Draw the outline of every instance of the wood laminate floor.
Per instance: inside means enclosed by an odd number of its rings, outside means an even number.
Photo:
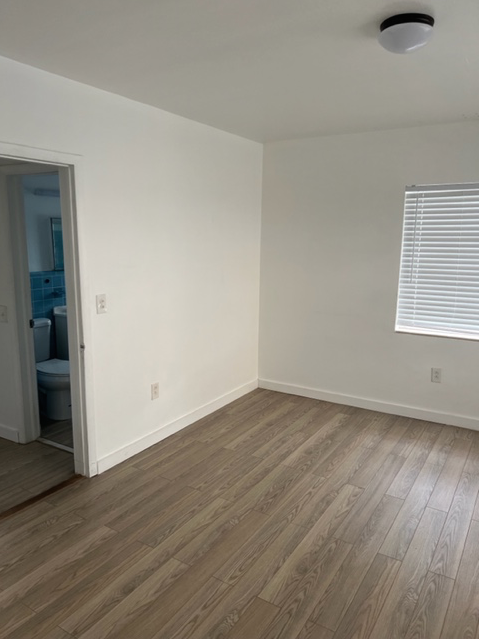
[[[65,446],[73,450],[73,434],[72,419],[61,421],[54,421],[44,417],[41,417],[41,437],[52,442]]]
[[[266,391],[259,389],[97,478],[77,482],[0,523],[1,543],[0,590],[0,637],[56,639],[137,639],[479,639],[479,433]]]
[[[74,476],[74,460],[72,454],[44,444],[39,442],[33,442],[29,444],[19,444],[0,438],[0,514],[5,511],[42,493]],[[0,554],[3,554],[2,541],[0,537]]]

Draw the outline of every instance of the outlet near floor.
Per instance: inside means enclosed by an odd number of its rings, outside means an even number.
[[[159,384],[158,382],[156,383],[151,384],[151,399],[154,400],[159,398]]]

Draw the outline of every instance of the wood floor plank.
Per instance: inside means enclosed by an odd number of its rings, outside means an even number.
[[[409,547],[411,541],[422,517],[430,497],[441,471],[440,466],[432,466],[426,463],[418,476],[413,487],[405,501],[382,546],[381,553],[400,560],[403,559]]]
[[[290,501],[286,503],[282,504],[282,509],[278,510],[278,515],[289,516],[295,524],[310,529],[312,528],[330,505],[337,497],[340,491],[347,483],[346,478],[349,473],[345,472],[336,473],[328,479],[319,478],[315,483],[311,485],[311,498],[307,498],[306,492],[303,496],[305,499],[297,502],[297,509],[295,509],[295,503]]]
[[[352,602],[343,618],[341,623],[334,635],[334,639],[369,639],[371,631],[375,624],[397,575],[401,563],[397,560],[378,554],[375,558],[368,572],[360,585]]]
[[[2,535],[2,556],[0,560],[0,574],[4,567],[10,565],[17,557],[25,555],[30,550],[36,547],[40,549],[45,545],[48,546],[59,538],[70,529],[83,523],[85,520],[75,513],[70,512],[64,513],[55,509],[48,509],[47,511],[41,510],[37,516],[23,522],[23,526],[19,520],[19,528],[12,527]]]
[[[255,597],[252,602],[247,608],[244,613],[228,634],[228,639],[259,639],[265,630],[270,624],[279,611],[279,608],[256,597]]]
[[[449,509],[466,461],[471,445],[471,440],[461,439],[457,438],[453,443],[445,464],[428,503],[429,507],[447,512]]]
[[[233,630],[235,626],[241,619],[254,599],[266,584],[282,566],[304,535],[304,531],[296,526],[288,525],[281,532],[264,550],[261,555],[251,564],[247,570],[237,570],[235,574],[241,574],[240,578],[235,580],[235,584],[220,602],[194,631],[188,639],[220,639]],[[215,570],[219,570],[220,566],[218,564]]]
[[[0,498],[0,512],[5,512],[12,508],[29,500],[32,496],[31,492],[19,486],[4,486]]]
[[[351,483],[363,488],[366,488],[373,479],[378,471],[385,461],[395,448],[407,431],[408,425],[404,422],[397,419],[392,427],[385,435],[383,439],[371,453],[366,462],[351,478]],[[402,463],[405,463],[403,458]]]
[[[295,588],[281,603],[281,609],[268,629],[263,635],[264,639],[288,639],[300,633],[317,603],[324,593],[332,579],[351,549],[351,545],[337,539],[331,539],[324,547],[324,552],[306,572]]]
[[[427,508],[423,516],[393,584],[370,635],[370,639],[398,639],[403,637],[410,623],[426,578],[431,560],[445,520],[445,513]]]
[[[308,419],[303,421],[301,427],[301,431],[310,437],[317,434],[321,430],[324,428],[329,428],[329,424],[340,414],[345,416],[350,413],[350,408],[339,404],[328,403],[324,403],[322,409]]]
[[[302,471],[285,467],[281,467],[277,475],[273,479],[273,472],[268,476],[264,480],[245,495],[243,499],[249,500],[255,510],[266,513],[270,512],[278,501],[295,485],[302,475]]]
[[[313,466],[317,463],[320,456],[324,454],[324,448],[332,443],[337,434],[350,418],[348,414],[338,413],[323,425],[322,428],[310,437],[302,444],[293,451],[283,462],[284,465],[300,469],[306,469]]]
[[[231,552],[230,556],[226,558],[222,565],[213,575],[228,585],[234,586],[249,569],[258,561],[260,561],[262,556],[265,552],[288,527],[289,523],[287,519],[277,520],[267,517],[261,524],[250,538],[247,547],[243,547]],[[299,528],[294,528],[294,538],[299,539],[305,536],[306,532]],[[290,531],[286,535],[292,536],[291,529],[287,529]]]
[[[94,519],[100,523],[109,525],[121,519],[124,525],[132,517],[138,518],[140,513],[146,509],[150,512],[157,506],[158,502],[162,504],[166,502],[168,497],[173,498],[178,492],[179,487],[154,473],[146,472],[134,475],[122,486],[108,492],[108,502],[105,503],[105,493],[101,492],[97,496],[91,495],[89,499],[84,498],[80,500],[80,507],[74,509],[74,513],[87,520]],[[62,510],[68,510],[75,505],[71,501],[68,507],[63,505]]]
[[[406,499],[425,463],[440,432],[440,426],[433,424],[429,424],[423,431],[389,489],[387,494],[402,499]]]
[[[439,639],[442,629],[444,620],[451,596],[454,584],[454,580],[429,572],[427,576],[423,587],[420,594],[418,602],[413,614],[405,639]]]
[[[239,500],[244,497],[247,493],[254,494],[250,492],[260,486],[268,485],[268,477],[273,478],[278,477],[285,468],[280,466],[280,460],[274,454],[262,461],[242,477],[232,486],[227,490],[221,492],[221,497],[229,501],[234,502]],[[293,476],[291,472],[289,476]]]
[[[193,484],[201,484],[213,476],[220,469],[227,468],[228,470],[231,465],[240,460],[246,462],[250,457],[240,458],[232,451],[222,448],[218,449],[212,449],[211,455],[201,460],[198,464],[194,464],[181,475],[175,478],[174,483],[196,488]]]
[[[367,523],[360,536],[317,605],[310,618],[316,623],[332,630],[336,630],[375,558],[402,504],[401,500],[385,495]]]
[[[240,506],[239,511],[234,503],[231,509],[222,514],[213,522],[200,532],[188,543],[179,550],[175,556],[182,561],[191,565],[201,560],[214,546],[222,543],[225,538],[228,540],[233,535],[232,539],[237,543],[243,544],[239,539],[246,541],[267,518],[267,516],[260,512]],[[233,534],[232,531],[236,528],[238,529]]]
[[[332,536],[337,528],[356,502],[362,491],[356,487],[347,484],[341,490],[336,498],[318,521],[308,533],[276,574],[261,592],[259,597],[281,607],[283,602],[296,588],[309,566],[317,562],[319,557],[324,557],[324,561],[328,560],[328,548],[335,550],[337,545],[333,539],[329,547],[325,542],[327,538]]]
[[[28,589],[21,594],[22,602],[37,612],[41,611],[63,597],[65,593],[79,589],[79,585],[91,576],[101,570],[102,566],[109,565],[115,557],[118,561],[120,557],[137,556],[137,551],[142,546],[138,542],[130,540],[123,535],[112,535],[107,537],[99,543],[88,548],[85,554],[80,554],[77,558],[49,570],[42,579],[29,585]]]
[[[4,589],[0,594],[0,610],[27,596],[30,591],[51,577],[57,570],[61,570],[78,559],[85,556],[96,547],[115,535],[114,531],[104,527],[98,527],[89,523],[83,527],[78,527],[68,539],[68,544],[62,543],[57,545],[57,550],[53,549],[48,555],[44,553],[38,557],[28,559],[28,562],[23,561],[13,565],[11,569],[2,576],[0,584]]]
[[[295,416],[293,421],[285,428],[263,443],[250,453],[256,457],[265,458],[284,443],[284,441],[288,439],[292,436],[301,434],[304,442],[309,437],[308,433],[302,431],[303,428],[307,428],[310,423],[314,422],[315,418],[322,415],[322,409],[313,403],[313,406],[307,404],[307,410],[304,410],[300,416]]]
[[[381,467],[377,470],[375,475],[354,506],[348,515],[339,527],[335,534],[339,538],[349,543],[355,543],[359,537],[363,529],[382,499],[404,462],[404,458],[391,455],[384,459]]]
[[[200,499],[196,493],[191,495],[191,501],[185,505],[183,503],[183,510],[171,508],[165,517],[159,517],[149,521],[146,525],[142,525],[140,530],[137,535],[138,540],[147,545],[154,547],[159,545],[163,542],[168,540],[185,526],[196,535],[217,519],[223,513],[231,507],[230,503],[220,498],[212,499],[209,495],[204,499]],[[182,541],[184,542],[186,536],[182,535]]]
[[[226,445],[238,436],[239,432],[248,430],[269,417],[271,413],[279,408],[286,403],[290,405],[291,401],[289,397],[283,394],[277,394],[276,398],[274,394],[261,398],[255,405],[249,406],[246,405],[242,411],[238,411],[233,414],[227,419],[212,425],[196,435],[197,439],[205,443],[210,443],[222,447]]]
[[[108,607],[103,607],[100,601],[111,600],[112,596],[112,586],[121,574],[128,574],[128,570],[152,550],[137,543],[124,545],[120,555],[115,555],[105,563],[101,564],[90,574],[84,575],[78,583],[75,576],[69,579],[66,588],[62,587],[52,592],[50,602],[19,627],[13,639],[36,639],[43,636],[74,614],[78,614],[86,604],[90,603],[89,614],[80,617],[82,624],[93,625],[97,619],[108,611]],[[117,594],[118,601],[125,597],[128,591]],[[31,589],[26,591],[26,596],[35,591],[35,584]],[[44,597],[48,598],[48,592],[44,592]],[[127,583],[126,588],[131,587],[131,583]],[[118,602],[113,597],[114,605]]]
[[[317,520],[336,497],[340,488],[344,485],[343,481],[337,482],[328,482],[323,478],[308,472],[300,476],[296,482],[292,485],[290,490],[286,492],[278,499],[273,507],[269,510],[268,514],[274,518],[287,519],[291,522],[308,528],[312,527]]]
[[[463,473],[459,483],[440,538],[433,559],[430,569],[432,572],[452,578],[456,577],[475,505],[479,490],[479,476]]]
[[[146,470],[149,468],[156,467],[161,463],[169,459],[176,453],[180,453],[183,449],[191,446],[196,440],[192,431],[185,433],[183,437],[169,437],[141,452],[127,460],[124,464],[125,467],[132,467],[141,470]]]
[[[344,459],[347,459],[351,452],[361,445],[366,429],[366,425],[363,420],[355,419],[349,414],[347,422],[331,436],[330,440],[322,447],[322,451],[318,454],[314,462],[311,466],[311,470],[316,474],[326,477],[331,476],[342,464]]]
[[[7,517],[0,520],[0,537],[2,541],[2,544],[7,535],[13,532],[18,535],[23,528],[32,524],[32,522],[38,521],[48,515],[46,514],[54,510],[54,506],[44,499],[42,500],[30,505],[26,508],[14,513]]]
[[[355,420],[350,416],[349,421],[340,434],[338,433],[332,440],[330,445],[326,447],[324,453],[320,455],[318,459],[312,468],[312,472],[328,479],[346,464],[349,464],[353,458],[358,459],[355,453],[362,450],[361,446],[367,433],[367,419]],[[368,455],[365,450],[360,457],[365,459]]]
[[[13,632],[18,627],[23,624],[29,619],[35,615],[34,611],[30,609],[22,603],[18,602],[1,611],[0,639],[3,639]]]
[[[230,589],[225,583],[210,577],[204,584],[199,586],[197,590],[193,593],[172,617],[170,617],[171,609],[164,606],[162,600],[158,601],[153,611],[146,615],[147,619],[142,618],[137,622],[133,622],[114,636],[120,639],[129,639],[137,632],[143,637],[150,637],[154,639],[185,639],[190,636],[208,615],[211,609],[219,604]]]
[[[435,443],[426,461],[431,464],[436,465],[444,466],[450,453],[454,443],[457,438],[457,433],[453,427],[442,425],[441,430]]]
[[[250,454],[263,442],[275,436],[274,434],[286,429],[294,419],[289,416],[295,413],[300,414],[305,410],[304,406],[299,405],[291,400],[283,400],[266,411],[262,411],[252,418],[245,420],[241,419],[234,427],[229,429],[211,441],[230,450],[236,450],[245,454]],[[253,443],[258,439],[258,444]]]
[[[397,416],[393,415],[370,411],[369,410],[368,431],[363,441],[362,445],[370,450],[375,448],[381,442],[383,438],[393,426],[397,419]]]
[[[0,513],[5,512],[71,478],[75,476],[73,455],[69,452],[61,450],[37,441],[26,444],[20,444],[0,438]]]
[[[95,499],[95,497],[102,494],[106,495],[110,490],[110,496],[115,488],[122,487],[123,489],[124,483],[130,483],[125,481],[136,476],[141,477],[140,471],[127,463],[122,463],[112,468],[106,472],[91,478],[83,478],[79,481],[71,484],[48,496],[43,500],[57,507],[61,507],[66,512],[81,507]]]
[[[185,446],[180,452],[175,453],[158,464],[154,467],[160,471],[162,476],[170,480],[174,480],[189,470],[193,466],[213,455],[217,449],[216,444],[209,444],[197,441],[193,441],[189,446]]]
[[[233,439],[224,445],[226,449],[252,454],[261,446],[267,443],[278,435],[284,433],[295,421],[296,417],[300,417],[304,412],[303,406],[289,402],[285,402],[267,417],[246,431],[239,434]]]
[[[310,621],[308,621],[302,629],[295,639],[333,639],[334,634],[333,632]]]
[[[163,595],[163,603],[165,607],[165,618],[169,613],[172,617],[178,609],[193,595],[194,591],[192,587],[187,588],[183,579],[181,591],[177,587],[174,591],[174,597],[170,597],[173,590],[172,585],[176,582],[189,570],[189,566],[173,558],[164,564],[122,601],[121,606],[116,606],[103,616],[85,632],[81,634],[82,639],[96,639],[100,637],[107,639],[111,637],[120,637],[126,627],[130,633],[129,637],[133,636],[130,626],[137,623],[137,636],[141,636],[140,623],[142,617],[146,617],[146,611],[151,612],[151,604],[157,601],[159,597]],[[171,593],[167,601],[166,593]],[[65,623],[60,626],[65,630]],[[199,586],[195,583],[194,590]],[[161,607],[156,605],[157,610]]]
[[[391,452],[394,454],[405,457],[409,457],[414,448],[421,436],[422,436],[427,425],[427,422],[421,420],[403,417],[398,419],[398,423],[403,423],[406,427],[404,434],[398,442],[395,448]]]
[[[59,627],[56,627],[49,631],[47,634],[43,635],[42,639],[69,639],[72,637],[71,636]]]
[[[479,474],[479,433],[475,432],[473,434],[471,446],[464,468],[464,472],[470,474]]]
[[[77,529],[85,526],[85,520],[74,514],[68,514],[64,516],[50,517],[44,522],[28,530],[29,534],[19,535],[16,540],[13,532],[2,543],[2,554],[0,558],[0,588],[6,588],[18,578],[21,571],[21,566],[24,565],[27,572],[42,562],[44,552],[47,558],[51,555],[53,547],[58,547],[64,537]],[[9,575],[13,574],[13,580]]]
[[[479,522],[472,521],[464,549],[463,555],[455,582],[449,606],[440,639],[463,639],[476,637],[479,621]]]

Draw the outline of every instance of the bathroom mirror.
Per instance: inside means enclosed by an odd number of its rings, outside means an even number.
[[[62,229],[62,222],[61,218],[51,218],[52,243],[53,247],[54,270],[64,270],[63,240]]]

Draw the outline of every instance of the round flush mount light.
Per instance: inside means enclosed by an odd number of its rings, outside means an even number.
[[[412,13],[406,13],[393,16],[383,21],[380,26],[380,33],[378,37],[379,43],[387,50],[394,53],[408,53],[420,48],[427,44],[432,35],[434,23],[434,18],[426,14]]]

